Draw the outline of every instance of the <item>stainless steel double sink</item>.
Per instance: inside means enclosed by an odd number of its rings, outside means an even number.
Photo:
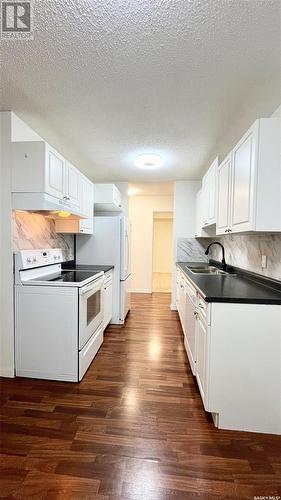
[[[228,275],[229,273],[213,266],[205,267],[190,267],[186,266],[186,267],[191,273],[199,275],[209,275],[213,276],[220,275]]]

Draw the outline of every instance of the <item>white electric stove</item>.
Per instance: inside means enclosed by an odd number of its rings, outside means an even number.
[[[103,341],[103,293],[104,272],[97,271],[73,271],[63,270],[61,266],[63,259],[61,249],[52,249],[26,250],[15,253],[15,328],[16,350],[16,376],[71,381],[76,382],[81,380],[95,356]]]

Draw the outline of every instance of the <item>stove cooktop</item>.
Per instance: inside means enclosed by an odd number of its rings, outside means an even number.
[[[100,271],[65,271],[64,270],[54,273],[46,274],[23,281],[23,284],[28,285],[39,285],[62,286],[82,287],[88,284],[100,277],[102,277],[104,273]]]
[[[95,272],[91,271],[62,271],[60,276],[46,280],[47,281],[54,281],[59,282],[57,281],[72,283],[80,283],[91,278],[95,279],[94,278],[101,274],[100,270]]]

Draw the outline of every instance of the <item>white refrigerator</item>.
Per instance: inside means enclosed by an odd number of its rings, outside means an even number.
[[[77,264],[90,265],[114,265],[113,282],[113,315],[111,323],[116,324],[123,324],[130,309],[130,226],[127,217],[123,216],[94,216],[94,234],[89,236],[85,235],[77,235],[76,240],[76,260]]]

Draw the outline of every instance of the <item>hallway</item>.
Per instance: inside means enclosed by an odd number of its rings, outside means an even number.
[[[205,500],[216,498],[252,498],[256,495],[281,495],[281,439],[276,436],[216,430],[210,418],[204,412],[196,384],[190,371],[182,340],[181,327],[176,312],[170,311],[170,294],[134,294],[131,312],[123,329],[111,327],[107,330],[104,343],[83,381],[79,384],[26,379],[1,379],[1,431],[0,498],[48,500],[85,499],[118,499],[149,500],[201,498]]]

